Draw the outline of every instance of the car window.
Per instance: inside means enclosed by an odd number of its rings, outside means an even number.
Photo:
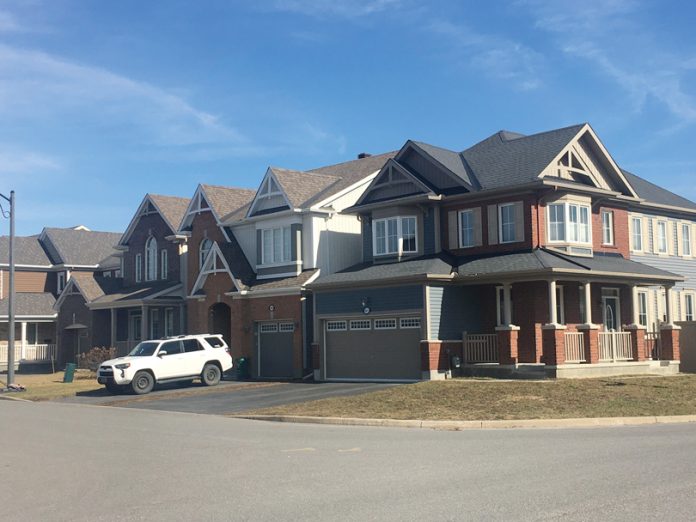
[[[178,341],[170,341],[163,343],[160,348],[160,352],[162,351],[166,351],[168,356],[182,353],[181,345],[181,341],[177,340]]]
[[[183,341],[184,348],[184,352],[189,353],[189,352],[193,352],[201,350],[203,350],[203,348],[200,344],[197,339],[187,339]]]
[[[158,345],[158,342],[141,342],[128,354],[131,356],[149,356],[153,355]]]
[[[224,346],[224,343],[221,338],[217,337],[205,337],[206,342],[212,347],[215,348],[220,348]]]

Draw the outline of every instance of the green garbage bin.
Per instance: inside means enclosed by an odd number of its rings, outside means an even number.
[[[236,360],[236,375],[238,380],[250,379],[249,359],[245,357],[241,357]]]
[[[77,367],[78,366],[74,363],[67,363],[65,369],[63,381],[63,383],[72,383],[74,378],[74,374]]]

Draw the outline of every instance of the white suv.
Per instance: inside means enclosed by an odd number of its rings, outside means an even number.
[[[184,381],[190,382],[199,377],[204,385],[211,386],[218,384],[223,373],[231,369],[233,364],[229,349],[221,335],[201,334],[199,335],[184,335],[156,340],[143,341],[132,350],[128,356],[106,361],[99,366],[97,378],[98,382],[105,385],[110,392],[115,393],[130,387],[135,394],[148,394],[157,383]]]

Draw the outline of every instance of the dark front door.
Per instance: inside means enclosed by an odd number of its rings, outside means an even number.
[[[229,306],[224,303],[218,303],[210,307],[209,314],[208,333],[215,334],[221,334],[228,345],[231,347],[231,311]]]

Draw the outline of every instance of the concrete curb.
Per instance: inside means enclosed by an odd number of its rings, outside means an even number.
[[[0,393],[0,400],[5,400],[23,402],[32,402],[31,400],[25,399],[18,397],[16,397],[3,394],[5,393]]]
[[[664,424],[689,423],[696,422],[696,415],[670,416],[620,417],[596,418],[546,419],[500,420],[454,421],[420,420],[372,419],[333,417],[289,416],[281,415],[232,415],[230,417],[264,421],[334,425],[415,428],[450,430],[491,429],[534,428],[583,428]]]

